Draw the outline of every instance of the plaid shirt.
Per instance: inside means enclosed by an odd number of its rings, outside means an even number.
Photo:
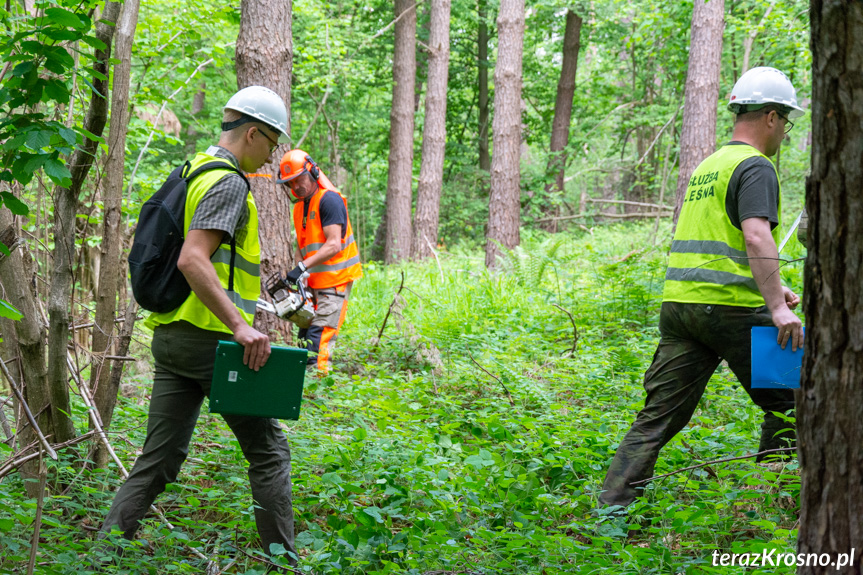
[[[240,176],[234,173],[230,173],[221,178],[203,197],[196,208],[188,229],[217,230],[225,231],[226,236],[234,236],[238,244],[242,243],[249,220],[249,213],[246,201],[248,190],[246,184]],[[226,160],[239,169],[239,162],[232,153],[225,149],[217,146],[213,146],[208,149],[207,153]]]

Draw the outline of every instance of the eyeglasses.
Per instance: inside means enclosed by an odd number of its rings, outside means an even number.
[[[790,121],[789,117],[782,115],[778,110],[772,109],[767,109],[764,114],[768,114],[772,111],[776,111],[778,117],[782,118],[786,123],[784,131],[786,135],[793,129],[794,123]]]
[[[786,121],[786,124],[784,132],[786,135],[792,130],[794,126],[793,122],[791,122],[789,118],[785,116],[779,115],[782,118]]]
[[[276,141],[269,137],[269,135],[265,132],[263,130],[259,129],[259,133],[263,134],[268,141],[272,144],[270,147],[270,153],[271,153],[279,146],[278,141]]]

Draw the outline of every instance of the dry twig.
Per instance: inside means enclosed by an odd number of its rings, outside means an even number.
[[[631,486],[643,484],[654,480],[663,478],[695,469],[718,463],[728,462],[738,460],[748,459],[762,455],[796,452],[796,447],[789,447],[787,448],[781,448],[766,450],[742,456],[714,460],[676,470],[671,472],[635,482],[630,482]]]
[[[509,402],[512,407],[515,407],[515,405],[511,395],[508,389],[502,381],[502,380],[490,372],[475,360],[470,350],[468,349],[468,353],[473,363],[477,365],[481,370],[494,379],[499,383],[505,392],[507,396]]]
[[[579,334],[577,328],[576,323],[573,316],[569,311],[555,303],[550,304],[562,311],[568,315],[573,327],[573,342],[571,350],[569,351],[570,355],[575,355],[577,348],[577,343],[579,339]]]
[[[401,282],[399,288],[396,293],[391,304],[390,305],[384,319],[373,347],[374,350],[379,344],[388,320],[398,300],[400,294],[404,288],[405,275],[403,270],[401,273]]]
[[[57,460],[58,458],[56,453],[48,442],[45,436],[39,427],[30,409],[21,392],[18,388],[4,361],[0,357],[0,368],[7,379],[10,387],[15,395],[27,418],[29,423],[37,435],[45,450],[52,459]]]

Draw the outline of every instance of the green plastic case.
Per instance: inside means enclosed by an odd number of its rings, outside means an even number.
[[[299,419],[308,352],[304,349],[276,346],[272,346],[269,360],[259,371],[255,372],[243,364],[244,347],[234,342],[220,340],[217,350],[209,403],[211,413],[253,416],[291,420]]]

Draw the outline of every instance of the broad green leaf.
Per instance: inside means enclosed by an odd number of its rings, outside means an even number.
[[[27,146],[34,150],[39,150],[44,147],[49,145],[52,136],[54,132],[49,130],[34,130],[27,133],[26,140]]]
[[[58,160],[50,159],[45,164],[44,169],[46,174],[56,183],[66,186],[71,184],[71,174],[64,164]]]
[[[364,513],[374,518],[377,523],[382,523],[385,521],[381,515],[381,510],[378,506],[373,506],[369,507],[363,509],[363,513]]]
[[[35,68],[35,64],[31,61],[26,61],[28,62],[23,62],[15,66],[12,71],[12,75],[20,77],[23,76],[31,71]]]
[[[99,50],[104,50],[108,47],[102,41],[90,35],[81,37],[81,41]]]
[[[2,197],[3,202],[10,210],[13,214],[25,216],[29,214],[29,207],[10,192],[5,191],[0,192],[0,197]]]
[[[87,28],[88,24],[83,21],[78,15],[65,9],[57,7],[45,9],[45,15],[51,23],[59,27],[72,28],[78,30],[82,30]]]
[[[0,316],[8,318],[14,321],[20,320],[24,316],[19,311],[4,300],[0,300]]]

